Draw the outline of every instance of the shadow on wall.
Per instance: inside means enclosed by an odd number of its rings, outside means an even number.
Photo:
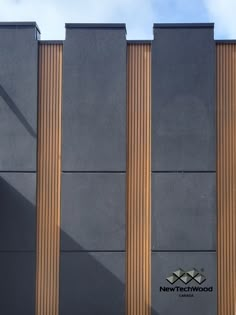
[[[19,108],[14,102],[7,92],[6,91],[0,83],[0,95],[9,107],[19,120],[24,127],[29,133],[32,137],[37,138],[36,132],[34,130],[22,113],[19,109]]]
[[[2,173],[0,176],[0,265],[0,314],[4,314],[17,315],[21,314],[30,315],[34,314],[35,302],[35,212],[35,205],[32,199],[35,194],[35,174],[26,174]],[[28,194],[24,193],[28,190]]]
[[[19,315],[19,314],[30,315],[34,314],[35,310],[35,250],[36,220],[35,197],[36,185],[32,185],[34,174],[5,173],[0,175],[0,196],[1,200],[0,221],[0,292],[1,296],[0,303],[0,314],[4,314]],[[121,315],[125,314],[125,252],[88,252],[80,246],[78,251],[62,251],[60,259],[60,315],[73,315],[77,314],[90,315]],[[62,237],[67,239],[70,243],[75,241],[63,231],[61,231]],[[160,315],[153,310],[151,315]]]
[[[76,315],[80,313],[84,315],[121,315],[125,314],[125,252],[120,251],[118,252],[110,251],[104,252],[100,251],[92,252],[88,252],[71,238],[68,234],[61,230],[61,238],[64,238],[64,244],[70,244],[73,249],[79,246],[79,251],[62,251],[60,263],[60,315]],[[152,315],[160,315],[156,311],[152,310]]]

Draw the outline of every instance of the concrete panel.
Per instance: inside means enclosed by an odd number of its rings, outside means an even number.
[[[34,25],[26,27],[12,27],[0,24],[0,83],[0,170],[7,171],[36,171],[36,153],[37,131],[37,84],[38,46],[36,36],[36,29]]]
[[[75,315],[79,314],[88,315],[95,315],[99,314],[108,315],[121,315],[125,314],[125,288],[124,284],[125,270],[125,253],[90,253],[86,252],[82,253],[76,252],[66,253],[61,253],[60,272],[60,315]]]
[[[35,253],[0,252],[0,297],[1,295],[0,304],[0,314],[9,315],[20,315],[18,314],[30,315],[34,314],[35,306]]]
[[[126,94],[126,48],[125,29],[100,29],[92,28],[88,29],[80,28],[68,28],[66,32],[66,40],[64,44],[63,69],[63,138],[62,147],[63,151],[62,162],[62,169],[69,171],[103,171],[105,170],[124,171],[126,167]]]
[[[197,253],[186,252],[184,253],[152,253],[152,315],[200,315],[217,315],[217,301],[216,272],[216,253]],[[196,281],[185,274],[182,281],[176,277],[172,278],[173,273],[181,268],[182,269],[181,274],[196,269],[195,273],[199,275],[195,276]],[[170,280],[176,280],[176,282],[172,284],[165,279],[171,277]],[[197,281],[203,281],[200,285]],[[203,276],[201,278],[199,274]],[[190,281],[186,284],[184,283]]]
[[[213,38],[213,29],[210,25],[209,27],[195,27],[189,28],[185,27],[159,28],[154,28],[154,40],[152,44],[152,171],[175,171],[179,170],[202,171],[215,170],[215,71],[215,44]]]
[[[10,251],[13,250],[35,250],[36,228],[36,175],[29,173],[0,173],[0,192],[1,200],[0,223],[0,250]]]
[[[62,211],[61,228],[63,232],[61,235],[61,250],[79,250],[81,245],[86,250],[125,250],[125,196],[125,174],[93,173],[64,173],[62,176]]]
[[[216,250],[216,179],[214,173],[152,173],[152,249],[165,250]]]

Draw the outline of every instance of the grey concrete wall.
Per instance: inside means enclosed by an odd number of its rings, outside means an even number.
[[[79,250],[83,248],[90,251],[97,250],[125,250],[125,189],[126,185],[125,178],[125,174],[99,173],[63,173],[62,178],[62,205],[61,228],[63,232],[61,236],[61,250]],[[65,235],[70,235],[72,241]]]
[[[63,123],[62,160],[62,167],[63,171],[125,171],[126,145],[126,51],[125,28],[88,28],[67,28],[66,35],[66,40],[64,46],[63,69],[63,112],[62,119]]]
[[[152,294],[153,314],[164,315],[193,314],[216,315],[216,224],[215,133],[215,47],[212,25],[155,25],[154,30],[154,40],[152,46]],[[206,279],[201,285],[193,279],[187,284],[180,280],[172,284],[168,282],[167,278],[180,268],[186,273],[194,268]],[[183,291],[189,287],[203,288],[212,287],[212,291],[188,293],[192,292]],[[174,287],[181,287],[183,292],[171,291]],[[161,287],[166,287],[169,292],[161,291]]]
[[[152,250],[216,250],[216,178],[215,173],[152,173],[152,188],[153,192],[152,205]]]
[[[0,292],[1,296],[0,307],[1,314],[6,314],[13,315],[22,314],[33,315],[35,311],[35,252],[16,252],[10,251],[4,252],[0,251],[0,275],[1,279],[0,286]]]
[[[125,197],[126,145],[126,42],[124,25],[98,26],[67,24],[63,58],[63,104],[62,125],[63,129],[62,138],[62,196],[61,231],[60,288],[60,315],[75,314],[125,314],[125,286],[124,282],[125,272]]]
[[[124,273],[125,257],[125,252],[86,252],[77,251],[73,252],[61,252],[61,274],[60,297],[60,313],[73,315],[80,314],[86,315],[97,314],[103,314],[108,315],[112,314],[117,315],[125,315],[124,283],[125,279]]]
[[[0,171],[36,171],[36,156],[37,134],[37,69],[38,61],[37,57],[38,46],[36,38],[36,30],[34,25],[24,26],[20,24],[15,27],[2,23],[0,26],[0,48],[1,52],[0,57],[0,127]]]
[[[215,143],[216,139],[215,134],[215,46],[212,27],[199,28],[183,27],[159,27],[154,28],[154,39],[152,47],[152,139],[152,171],[215,171]]]
[[[35,250],[36,228],[36,156],[37,134],[37,83],[38,45],[37,41],[38,31],[35,23],[0,23],[0,191],[1,201],[0,224],[0,275],[1,279],[0,290],[1,299],[0,304],[0,313],[14,315],[21,314],[30,315],[34,314],[35,306]]]

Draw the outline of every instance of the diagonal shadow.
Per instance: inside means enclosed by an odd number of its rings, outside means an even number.
[[[0,212],[0,251],[15,251],[19,250],[24,251],[30,251],[35,250],[35,216],[36,212],[35,205],[31,203],[28,199],[15,189],[8,181],[14,182],[22,191],[27,191],[32,200],[35,194],[35,187],[32,187],[32,182],[36,182],[36,174],[22,174],[9,174],[5,173],[0,175],[0,205],[1,203]]]
[[[0,314],[8,314],[14,315],[21,314],[30,315],[34,314],[35,296],[35,216],[36,212],[35,205],[28,200],[10,184],[8,182],[8,174],[0,174],[0,262]],[[22,180],[22,186],[26,182]],[[16,180],[20,180],[19,176]],[[10,174],[12,180],[12,174]]]
[[[125,315],[125,252],[109,252],[97,251],[99,252],[88,251],[72,239],[68,234],[61,230],[61,238],[64,238],[65,244],[70,244],[71,248],[79,248],[78,250],[68,251],[65,250],[61,251],[60,270],[60,315],[75,315],[79,314],[88,315]],[[161,315],[153,309],[151,309],[151,315]],[[116,275],[116,271],[121,271],[122,277]],[[101,257],[104,259],[101,264]],[[114,268],[111,267],[112,263]]]
[[[4,176],[0,176],[0,199],[1,203],[0,214],[0,293],[1,297],[0,302],[0,314],[4,314],[19,315],[19,314],[30,315],[35,314],[35,295],[36,279],[35,272],[36,264],[35,260],[36,206],[32,203],[7,180],[8,175],[4,174]],[[125,252],[89,252],[72,239],[68,234],[61,230],[62,237],[67,238],[69,242],[74,242],[79,249],[78,251],[61,251],[60,260],[60,315],[73,315],[77,314],[90,315],[125,315],[125,276],[124,272],[125,264]],[[160,315],[153,310],[151,315]],[[31,189],[36,189],[36,186]]]
[[[9,107],[19,120],[32,137],[36,138],[37,137],[36,133],[32,127],[28,122],[22,113],[9,95],[5,90],[1,84],[0,85],[0,95]]]

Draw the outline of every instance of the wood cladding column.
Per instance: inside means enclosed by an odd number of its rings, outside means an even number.
[[[41,43],[39,46],[39,77],[38,112],[38,156],[37,191],[37,252],[36,275],[36,315],[58,315],[59,295],[59,262],[60,240],[60,202],[61,180],[61,97],[62,75],[62,44],[46,44]]]
[[[150,222],[151,210],[151,201],[150,197],[151,185],[151,134],[150,130],[151,112],[151,44],[128,44],[127,54],[127,134],[128,138],[127,147],[127,209],[126,252],[126,315],[149,315],[151,312],[151,243],[151,226]]]
[[[235,296],[236,274],[236,195],[236,44],[229,44],[217,43],[217,179],[218,211],[218,315],[234,315],[236,310],[235,306],[236,302]]]

